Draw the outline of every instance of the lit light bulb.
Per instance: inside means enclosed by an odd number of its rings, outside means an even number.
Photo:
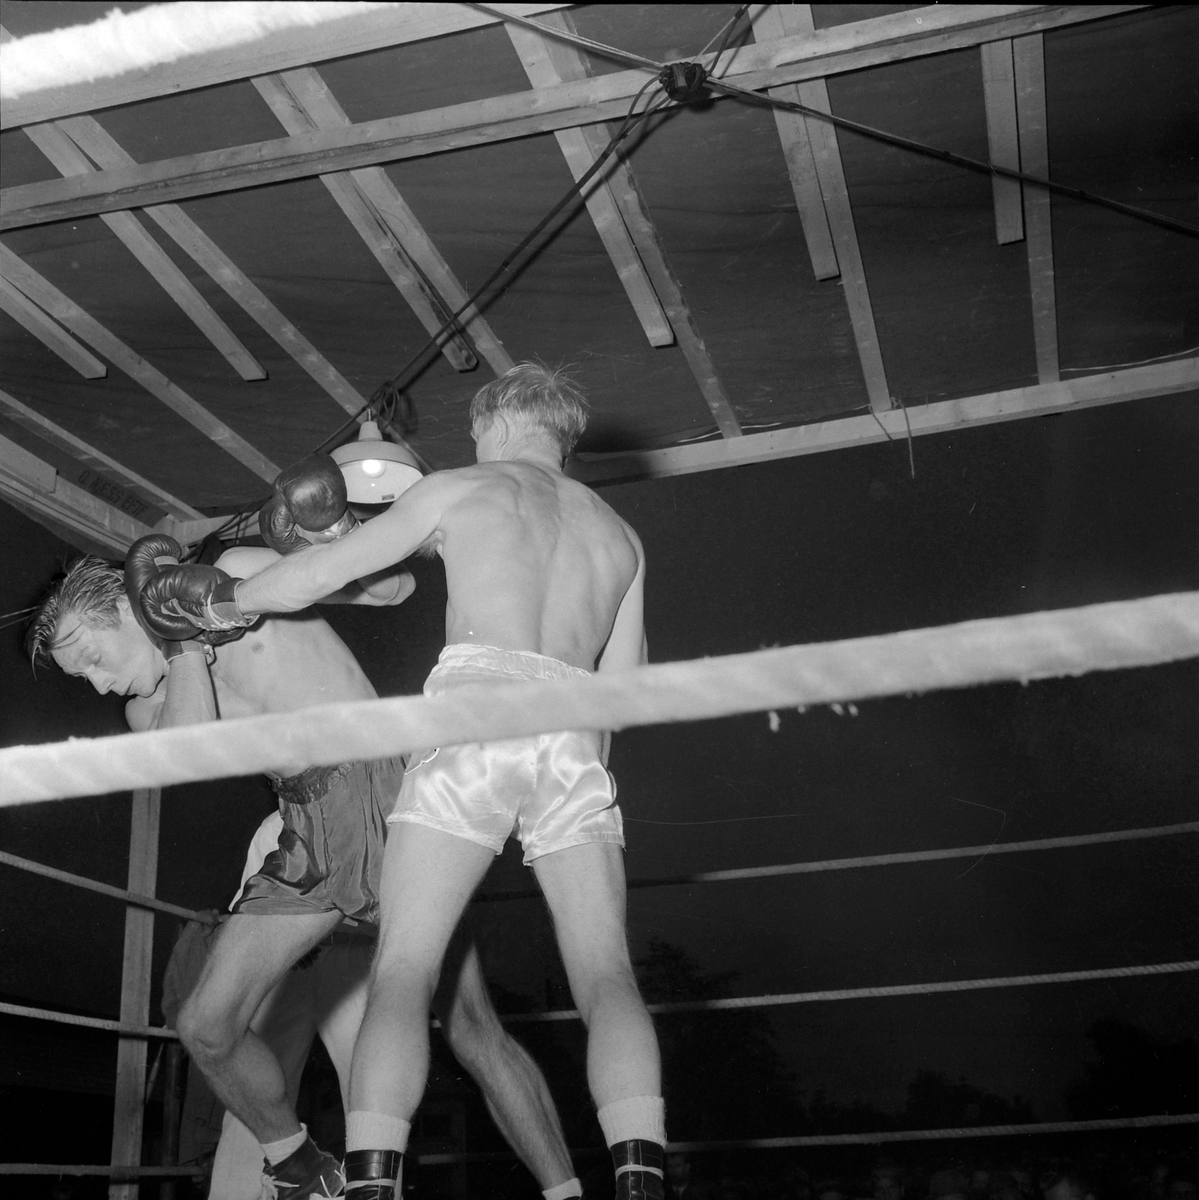
[[[386,465],[383,461],[372,459],[365,459],[359,464],[362,471],[365,475],[374,478],[382,475],[385,471]]]

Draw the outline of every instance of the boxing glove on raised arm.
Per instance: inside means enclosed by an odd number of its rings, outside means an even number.
[[[213,634],[229,634],[239,636],[259,618],[245,616],[237,605],[235,595],[236,583],[241,582],[214,566],[194,564],[174,567],[162,571],[147,583],[139,594],[142,616],[152,631],[162,637],[177,639],[195,634],[197,629]]]
[[[349,510],[344,478],[336,462],[329,455],[315,454],[307,456],[280,473],[275,482],[273,496],[259,512],[259,529],[267,545],[285,556],[309,545],[339,539],[358,525],[358,521]]]

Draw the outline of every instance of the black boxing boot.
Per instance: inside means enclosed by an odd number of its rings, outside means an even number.
[[[657,1142],[635,1139],[613,1144],[610,1149],[616,1174],[615,1200],[664,1200],[664,1147]]]
[[[400,1196],[400,1182],[403,1154],[395,1150],[358,1150],[347,1152],[345,1159],[345,1200],[397,1200]]]
[[[335,1157],[324,1152],[308,1137],[299,1148],[283,1161],[273,1165],[267,1164],[264,1171],[264,1194],[288,1200],[339,1197],[343,1196],[344,1178],[340,1165]]]

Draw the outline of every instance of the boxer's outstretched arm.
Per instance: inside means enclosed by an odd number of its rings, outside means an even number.
[[[334,592],[321,597],[315,602],[325,604],[356,604],[372,606],[399,605],[415,591],[415,581],[411,573],[404,569],[393,566],[366,577],[359,578]],[[245,579],[253,576],[283,560],[284,556],[272,549],[253,547],[235,547],[222,554],[215,564],[233,577]]]
[[[470,469],[432,474],[409,488],[387,511],[335,541],[316,544],[280,559],[251,577],[236,583],[236,607],[247,617],[265,613],[298,611],[340,590],[352,582],[395,567],[436,533],[443,513],[480,483],[478,477]]]

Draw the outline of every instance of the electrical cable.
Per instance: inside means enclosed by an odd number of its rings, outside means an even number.
[[[796,102],[763,95],[720,80],[708,78],[706,86],[746,100],[758,106],[782,110],[821,120],[874,140],[983,174],[994,175],[1039,187],[1048,191],[1112,210],[1193,238],[1199,238],[1199,227],[1072,186],[986,161],[975,159],[894,134]]]
[[[651,79],[638,91],[620,128],[591,166],[567,191],[542,219],[504,259],[490,275],[400,369],[377,389],[365,406],[321,445],[326,445],[360,415],[392,394],[400,396],[404,391],[400,381],[422,363],[431,350],[436,350],[439,339],[446,330],[506,273],[510,273],[513,266],[537,238],[596,174],[622,141],[650,116],[664,106],[650,101],[643,112],[633,119],[636,106],[646,91],[659,80]]]
[[[688,94],[671,98],[684,102],[699,98],[705,87],[747,100],[755,105],[788,111],[823,121],[877,141],[981,173],[1011,179],[1115,211],[1190,237],[1199,238],[1199,227],[1077,188],[1014,169],[961,155],[804,105],[768,96],[713,78],[702,64],[694,62],[661,64],[561,29],[552,28],[483,3],[474,3],[474,7],[506,21],[530,28],[545,36],[569,42],[630,66],[657,70],[660,75],[669,74],[677,79],[686,76],[691,82],[702,72],[703,82],[691,84]]]

